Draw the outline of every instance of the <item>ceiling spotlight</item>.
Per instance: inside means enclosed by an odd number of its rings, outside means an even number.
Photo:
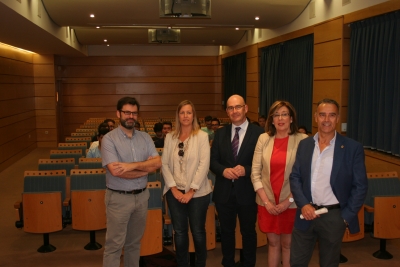
[[[90,14],[90,17],[93,18],[96,16],[94,14]]]
[[[171,29],[173,27],[169,26],[168,29]]]
[[[107,42],[107,39],[104,39],[104,42]]]
[[[107,44],[108,47],[111,45]]]
[[[98,29],[101,27],[99,26],[95,27]]]
[[[259,20],[259,17],[257,16],[256,15],[255,20]]]
[[[235,30],[239,30],[238,26],[237,28],[236,26]]]

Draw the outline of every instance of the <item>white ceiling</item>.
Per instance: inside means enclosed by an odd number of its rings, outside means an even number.
[[[52,21],[53,27],[60,31],[66,26],[74,30],[77,40],[82,47],[94,45],[105,45],[104,39],[111,45],[160,45],[158,44],[149,44],[147,30],[151,28],[165,28],[169,27],[181,29],[181,45],[200,45],[217,46],[221,45],[230,46],[237,44],[248,30],[256,28],[269,29],[277,28],[288,24],[297,18],[304,10],[311,0],[211,0],[211,18],[160,18],[159,12],[160,0],[42,0],[44,10]],[[9,8],[1,2],[9,2],[13,5],[20,4],[15,0],[0,0],[0,41],[9,44],[39,53],[48,54],[71,55],[82,55],[82,51],[77,50],[31,21],[34,19],[26,18]],[[90,18],[89,14],[94,14],[95,18]],[[255,20],[255,16],[259,16],[259,21]],[[34,2],[28,1],[26,6]],[[100,29],[95,28],[100,25]]]

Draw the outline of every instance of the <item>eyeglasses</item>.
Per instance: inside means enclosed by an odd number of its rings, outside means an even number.
[[[219,126],[219,124],[211,124],[211,126]]]
[[[280,114],[273,114],[272,117],[274,118],[278,118],[282,117],[284,119],[289,117],[291,115],[288,113],[284,113]]]
[[[178,154],[181,158],[182,157],[184,156],[184,152],[183,147],[184,149],[184,143],[182,142],[178,144],[179,152],[178,150]]]
[[[242,109],[245,105],[238,105],[234,106],[230,106],[225,109],[229,112],[233,112],[231,111],[236,110],[238,111]]]
[[[125,111],[121,110],[119,111],[121,112],[128,116],[133,115],[133,116],[137,116],[138,114],[138,112]]]

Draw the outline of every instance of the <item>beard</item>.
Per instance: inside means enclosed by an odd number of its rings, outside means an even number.
[[[134,128],[136,121],[133,119],[124,120],[120,118],[120,124],[125,128],[129,130],[132,130]]]

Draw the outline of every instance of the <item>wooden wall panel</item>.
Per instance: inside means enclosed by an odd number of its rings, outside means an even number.
[[[63,76],[78,77],[128,77],[132,76],[147,77],[155,77],[159,76],[174,77],[184,76],[188,77],[197,76],[209,76],[213,77],[218,75],[218,70],[213,66],[175,66],[174,67],[168,66],[89,66],[70,66],[63,71]]]
[[[338,18],[315,26],[314,29],[314,44],[316,44],[335,40],[342,39],[343,33],[343,22],[341,18]]]
[[[35,93],[36,124],[36,131],[38,139],[37,141],[39,147],[55,147],[57,144],[57,103],[56,99],[55,76],[54,56],[50,55],[38,55],[36,54],[33,59],[34,61]]]
[[[251,82],[247,81],[247,96],[251,97],[255,97],[258,98],[259,94],[258,82]]]
[[[314,80],[329,80],[336,79],[340,80],[342,75],[340,67],[325,67],[323,68],[315,68],[314,71]]]
[[[336,40],[328,42],[314,45],[314,68],[321,67],[334,66],[338,66],[342,65],[342,40]]]
[[[221,73],[221,62],[220,57],[146,57],[119,57],[57,58],[55,67],[57,79],[62,79],[61,88],[60,107],[62,111],[62,134],[64,138],[90,117],[115,117],[117,101],[124,96],[134,96],[141,105],[140,112],[141,117],[152,117],[173,116],[177,106],[183,99],[190,99],[195,105],[199,117],[210,114],[215,117],[226,116],[221,103],[222,96]]]
[[[325,98],[330,98],[335,100],[339,103],[341,103],[341,81],[339,80],[328,80],[324,81],[314,81],[313,99],[313,103],[316,103]]]

